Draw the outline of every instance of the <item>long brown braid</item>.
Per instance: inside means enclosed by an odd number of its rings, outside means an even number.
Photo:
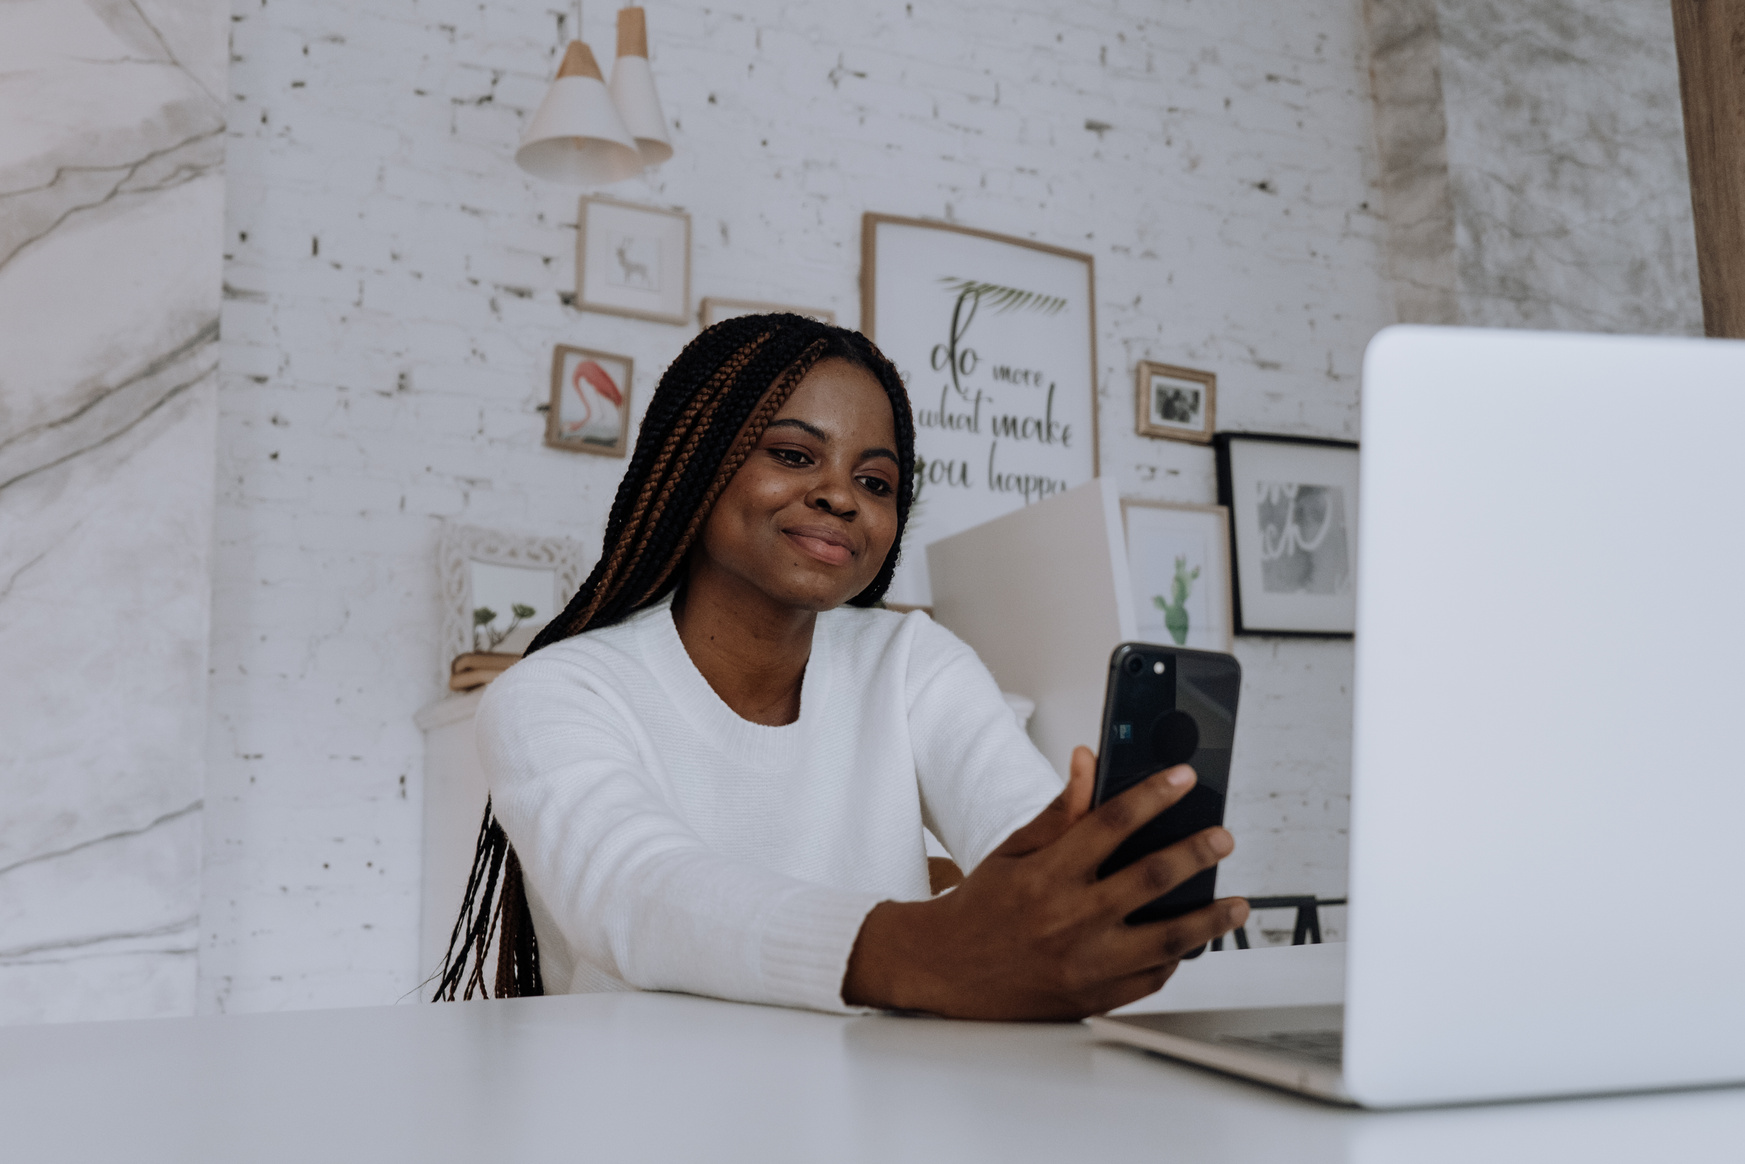
[[[687,345],[664,374],[651,401],[609,515],[600,560],[567,607],[536,636],[526,654],[585,631],[610,626],[665,597],[682,579],[681,567],[720,494],[757,445],[768,425],[810,369],[824,359],[842,359],[871,373],[883,386],[893,410],[899,459],[897,537],[875,580],[849,603],[865,607],[879,602],[891,583],[914,493],[914,425],[907,396],[897,370],[864,335],[790,313],[737,317],[709,327]],[[455,923],[433,1001],[544,994],[538,947],[519,861],[487,801],[461,911]],[[492,985],[485,981],[485,963],[494,941],[498,960]]]

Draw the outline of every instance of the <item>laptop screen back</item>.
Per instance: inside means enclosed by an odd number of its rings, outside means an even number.
[[[1745,1080],[1745,730],[1745,343],[1404,327],[1381,332],[1365,358],[1346,1079],[1359,1101],[1380,1106]]]

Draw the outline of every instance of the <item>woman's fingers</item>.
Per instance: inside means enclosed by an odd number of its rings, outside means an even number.
[[[1069,812],[1074,822],[1083,817],[1090,809],[1094,791],[1097,754],[1087,747],[1081,745],[1075,747],[1070,760],[1068,786],[1063,794],[1067,799]]]
[[[1090,880],[1105,859],[1132,833],[1165,809],[1179,801],[1192,787],[1197,777],[1188,765],[1178,765],[1156,773],[1083,816],[1049,853],[1060,876]]]
[[[1099,992],[1100,996],[1093,1004],[1092,1013],[1101,1014],[1136,1001],[1155,993],[1162,988],[1180,963],[1173,961],[1164,965],[1153,967],[1114,981]]]
[[[1071,760],[1068,783],[1062,793],[1033,819],[1010,835],[991,855],[1013,857],[1022,856],[1047,846],[1062,836],[1088,812],[1094,789],[1096,754],[1081,746],[1075,749]]]
[[[1104,987],[1098,1014],[1136,1001],[1161,989],[1173,974],[1186,954],[1243,923],[1248,915],[1247,903],[1238,897],[1218,901],[1200,910],[1169,921],[1125,928],[1120,956],[1141,967],[1126,975],[1115,979]]]
[[[1234,839],[1220,826],[1202,831],[1139,859],[1096,884],[1093,890],[1103,913],[1121,918],[1173,889],[1201,871],[1216,864],[1234,850]]]
[[[1115,934],[1110,952],[1112,965],[1121,973],[1130,975],[1173,965],[1189,952],[1225,934],[1246,921],[1249,911],[1247,902],[1240,898],[1227,898],[1170,920],[1123,928]]]

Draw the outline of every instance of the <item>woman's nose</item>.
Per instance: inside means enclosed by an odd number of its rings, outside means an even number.
[[[844,507],[840,499],[835,504],[827,494],[820,494],[814,498],[812,504],[823,512],[831,514],[845,520],[851,520],[855,517],[857,510]]]

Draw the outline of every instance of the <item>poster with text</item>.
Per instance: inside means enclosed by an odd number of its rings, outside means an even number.
[[[901,371],[914,409],[917,445],[917,489],[901,562],[886,600],[897,606],[931,605],[925,546],[1085,482],[1097,475],[1093,271],[1090,256],[1023,240],[934,223],[869,214],[863,220],[862,327]]]

